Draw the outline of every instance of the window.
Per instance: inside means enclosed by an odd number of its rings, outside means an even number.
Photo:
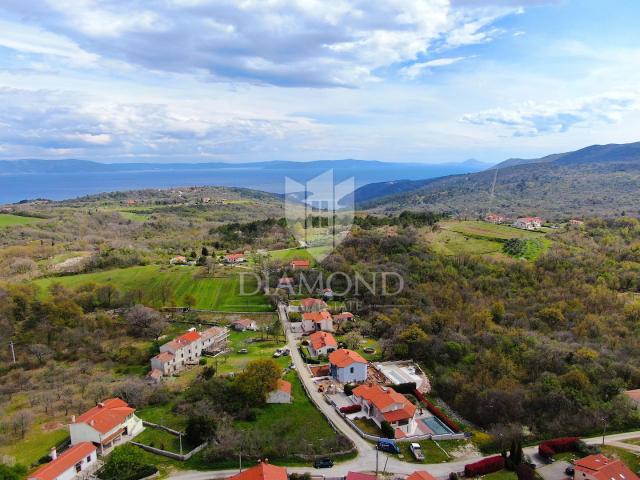
[[[353,375],[354,371],[354,367],[351,367],[350,369],[350,373],[352,373]]]
[[[86,458],[86,462],[89,463],[91,462],[91,456],[87,456]]]
[[[82,465],[81,463],[77,463],[75,466],[75,469],[77,473],[81,472],[82,470]]]

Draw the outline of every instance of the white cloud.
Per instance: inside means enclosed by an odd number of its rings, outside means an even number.
[[[449,66],[464,60],[467,57],[446,57],[432,60],[425,62],[419,62],[404,68],[400,71],[402,75],[409,79],[413,80],[426,73],[424,72],[433,68]]]
[[[490,125],[504,127],[512,131],[514,136],[536,136],[553,133],[561,133],[578,126],[592,126],[599,123],[615,123],[620,121],[624,112],[640,109],[640,92],[612,92],[601,95],[586,97],[568,101],[540,103],[530,102],[510,108],[497,108],[473,114],[465,114],[461,121],[476,125]]]

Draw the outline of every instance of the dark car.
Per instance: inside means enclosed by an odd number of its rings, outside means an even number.
[[[316,459],[314,462],[314,468],[332,468],[334,465],[334,461],[329,458],[319,458],[321,459]]]
[[[567,467],[565,470],[565,474],[572,477],[575,473],[575,470],[573,466],[567,466]]]
[[[392,440],[388,439],[382,439],[384,440],[380,440],[377,444],[377,449],[386,453],[399,454],[400,450],[396,443]]]

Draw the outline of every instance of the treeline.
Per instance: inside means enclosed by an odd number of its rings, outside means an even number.
[[[372,215],[360,216],[355,217],[353,223],[364,229],[369,229],[382,226],[399,226],[406,227],[411,226],[416,227],[431,226],[435,225],[438,221],[442,220],[450,216],[446,213],[420,212],[404,211],[398,215],[388,216],[376,216]]]
[[[210,230],[209,234],[217,238],[223,248],[236,248],[240,245],[253,245],[258,244],[271,245],[279,243],[286,245],[293,239],[287,228],[287,220],[284,218],[268,218],[264,220],[258,220],[246,223],[242,223],[236,222],[223,224]]]
[[[380,339],[386,358],[412,358],[421,362],[429,371],[437,394],[462,415],[481,427],[518,424],[528,427],[534,435],[543,437],[594,433],[603,429],[603,418],[609,429],[622,429],[638,424],[640,417],[621,393],[626,388],[640,388],[640,303],[631,292],[639,292],[640,221],[630,219],[588,222],[585,231],[575,229],[556,234],[554,246],[535,262],[505,262],[466,256],[447,257],[437,254],[410,229],[399,231],[397,236],[377,235],[369,231],[354,235],[340,246],[338,253],[324,262],[326,268],[371,278],[375,272],[392,271],[402,275],[405,290],[391,298],[364,292],[359,295],[364,304],[372,305],[359,328],[364,333]]]

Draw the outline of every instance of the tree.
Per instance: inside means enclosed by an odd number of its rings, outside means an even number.
[[[174,295],[174,289],[170,281],[164,279],[160,284],[158,288],[158,292],[160,300],[162,306],[165,306],[172,302]]]
[[[192,308],[196,305],[197,301],[197,300],[194,295],[190,294],[186,294],[184,297],[184,302],[185,306],[191,309]]]
[[[193,415],[188,418],[185,434],[186,438],[191,445],[197,446],[214,437],[216,430],[216,421],[213,417],[205,415]]]
[[[30,411],[26,410],[19,410],[12,418],[12,425],[15,433],[19,433],[21,439],[25,439],[24,438],[29,427],[33,421],[33,415]]]
[[[167,323],[157,311],[142,305],[135,305],[125,314],[125,320],[129,328],[129,330],[133,335],[146,338],[155,338],[166,328]]]
[[[48,359],[52,357],[52,352],[50,348],[46,345],[42,344],[35,344],[28,347],[29,353],[35,357],[41,365],[45,363]]]
[[[387,421],[386,420],[381,423],[381,428],[382,434],[384,438],[392,439],[395,438],[395,431],[391,424]]]
[[[277,385],[277,381],[281,378],[282,371],[280,366],[272,359],[255,360],[249,363],[243,372],[236,377],[236,384],[239,390],[244,394],[245,400],[261,405],[265,403],[268,394],[276,389]]]
[[[10,466],[0,463],[0,480],[20,480],[26,476],[27,470],[23,466],[19,465]]]
[[[139,450],[135,447],[131,445],[125,445],[114,449],[110,456],[106,460],[103,471],[101,475],[101,479],[106,480],[134,480],[146,477],[152,475],[157,472],[157,468],[143,462]]]
[[[360,347],[360,345],[363,340],[363,337],[358,330],[353,330],[345,335],[342,341],[347,349],[356,350]]]
[[[204,257],[208,257],[209,255],[209,251],[206,246],[203,246],[201,250],[201,255]]]

